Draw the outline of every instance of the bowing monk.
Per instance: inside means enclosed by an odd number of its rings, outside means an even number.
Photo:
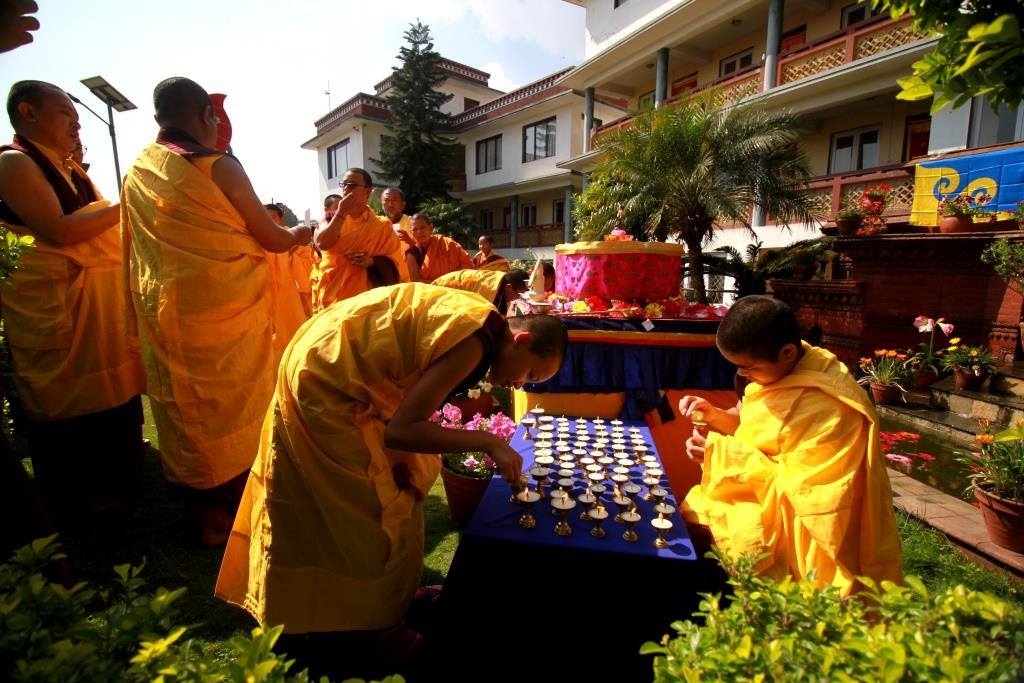
[[[73,156],[80,143],[78,115],[68,95],[55,85],[39,81],[20,81],[11,87],[6,108],[15,133],[13,142],[0,148],[0,224],[17,234],[34,236],[36,244],[21,256],[21,264],[0,288],[4,326],[11,353],[13,379],[27,419],[25,433],[40,491],[60,522],[70,521],[77,510],[110,508],[131,490],[143,458],[141,394],[146,388],[139,352],[130,346],[124,332],[124,297],[120,284],[122,258],[117,206],[105,201]]]
[[[367,204],[373,189],[372,176],[361,168],[352,168],[346,172],[341,183],[342,195],[335,214],[326,225],[317,230],[314,243],[322,253],[318,276],[314,279],[312,290],[314,311],[319,311],[336,302],[363,292],[380,283],[383,269],[391,270],[388,279],[404,282],[409,280],[403,246],[395,234],[389,221],[378,217]]]
[[[417,244],[410,248],[406,254],[409,270],[418,272],[420,281],[429,283],[446,274],[461,269],[470,269],[474,267],[471,258],[458,242],[442,235],[435,235],[433,222],[427,214],[421,212],[413,215],[413,237]]]
[[[492,270],[459,270],[439,277],[431,284],[476,293],[492,303],[501,314],[507,316],[508,309],[512,302],[518,299],[520,295],[528,290],[529,274],[522,270],[515,269],[506,273]]]
[[[478,295],[419,283],[408,283],[374,290],[338,303],[307,322],[287,349],[255,462],[218,577],[215,595],[246,610],[262,624],[283,624],[286,634],[334,633],[319,640],[328,658],[347,644],[375,655],[384,666],[398,666],[420,640],[401,620],[418,587],[423,561],[423,502],[441,467],[437,453],[480,451],[490,455],[507,481],[518,481],[522,458],[501,439],[482,432],[444,429],[431,416],[451,393],[474,385],[488,372],[492,384],[509,387],[551,378],[562,364],[568,337],[559,319],[543,315],[504,320],[495,308]],[[295,641],[283,647],[293,657],[301,649]]]
[[[844,596],[858,590],[857,576],[899,582],[903,573],[890,486],[880,449],[878,418],[874,408],[847,368],[826,350],[801,342],[796,317],[786,304],[766,296],[748,296],[735,303],[719,326],[716,343],[723,356],[737,367],[739,375],[749,380],[740,408],[724,411],[697,397],[687,396],[680,401],[680,413],[692,418],[699,411],[711,432],[705,437],[696,428],[687,443],[688,456],[703,463],[702,482],[687,495],[684,510],[687,521],[707,525],[716,543],[731,555],[768,553],[759,568],[767,576],[803,578],[815,571],[818,583],[837,587]]]
[[[478,238],[478,243],[479,251],[472,259],[474,267],[485,270],[494,270],[506,272],[509,270],[510,266],[507,259],[493,251],[493,239],[488,235],[483,235]]]
[[[308,227],[283,228],[273,222],[257,197],[242,166],[233,156],[217,151],[217,119],[208,92],[188,78],[170,78],[157,85],[154,94],[155,117],[160,127],[156,141],[143,150],[124,180],[121,219],[129,266],[126,278],[134,315],[132,323],[140,339],[165,476],[186,494],[188,515],[204,545],[217,545],[226,540],[237,501],[256,452],[261,423],[272,393],[274,377],[273,298],[266,252],[282,253],[311,239]]]
[[[292,259],[296,250],[304,247],[309,250],[308,244],[295,246],[287,252],[277,253],[265,252],[269,268],[269,278],[272,300],[273,318],[274,368],[278,364],[285,348],[297,330],[309,316],[304,309],[299,289],[293,274]],[[283,210],[278,204],[266,204],[264,207],[272,221],[281,228],[286,228]]]

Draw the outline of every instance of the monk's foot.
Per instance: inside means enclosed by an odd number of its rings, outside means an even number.
[[[233,523],[235,517],[222,505],[210,505],[205,508],[201,522],[200,537],[200,543],[205,547],[211,548],[224,546],[228,540]]]
[[[405,621],[401,621],[391,627],[377,631],[375,647],[375,653],[378,663],[389,670],[399,670],[409,668],[423,649],[424,640],[422,635],[408,626]]]

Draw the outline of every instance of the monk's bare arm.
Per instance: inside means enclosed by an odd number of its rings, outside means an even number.
[[[407,268],[409,273],[410,281],[415,282],[421,281],[420,270],[415,258],[409,251],[405,255]]]
[[[275,253],[284,253],[296,245],[308,243],[310,238],[309,228],[298,226],[291,228],[280,227],[271,220],[266,210],[254,191],[245,171],[234,158],[226,156],[217,160],[213,166],[212,176],[215,184],[219,187],[245,222],[247,228],[259,244],[267,251]]]
[[[428,453],[481,451],[489,454],[499,467],[504,478],[511,483],[518,480],[522,466],[522,458],[502,440],[485,432],[448,429],[429,421],[437,407],[460,382],[470,374],[483,357],[483,344],[476,334],[460,343],[430,366],[415,385],[409,390],[384,433],[385,445],[393,449]]]
[[[350,215],[351,208],[355,202],[355,196],[351,194],[342,197],[337,207],[335,214],[327,225],[317,230],[315,237],[315,243],[318,249],[322,251],[328,250],[336,243],[340,236],[340,232],[346,217]]]
[[[117,205],[86,213],[64,215],[57,197],[39,166],[25,154],[15,151],[6,151],[0,155],[0,196],[23,221],[31,234],[42,241],[58,246],[69,246],[87,241],[118,225],[119,219],[119,209]]]

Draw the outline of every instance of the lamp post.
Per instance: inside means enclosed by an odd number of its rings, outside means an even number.
[[[69,92],[69,97],[75,102],[83,107],[107,125],[112,144],[118,192],[120,193],[122,183],[116,139],[113,114],[114,110],[121,112],[137,109],[135,105],[102,77],[96,76],[81,81],[95,96],[107,105],[108,115],[106,120]]]

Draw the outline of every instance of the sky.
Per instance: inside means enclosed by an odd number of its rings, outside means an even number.
[[[0,55],[0,87],[5,94],[14,82],[29,78],[58,84],[104,117],[107,109],[79,81],[100,74],[139,108],[114,115],[122,175],[156,134],[152,103],[152,87],[168,76],[188,76],[212,92],[226,93],[225,107],[233,126],[232,146],[263,202],[283,201],[300,217],[308,207],[316,217],[319,198],[315,153],[299,146],[315,135],[314,121],[328,112],[327,85],[333,107],[360,91],[373,94],[373,85],[391,73],[407,26],[418,18],[430,26],[436,49],[444,56],[491,73],[491,87],[508,91],[583,60],[584,9],[560,0],[180,0],[159,3],[150,0],[38,0],[40,28],[32,44]],[[81,133],[92,180],[112,201],[118,194],[108,126],[79,106]],[[5,115],[0,122],[0,140],[10,140],[13,132]]]

